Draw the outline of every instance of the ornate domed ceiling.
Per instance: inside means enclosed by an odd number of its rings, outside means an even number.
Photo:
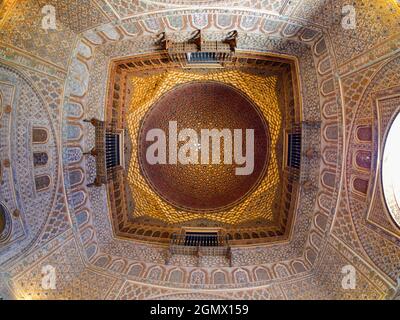
[[[395,0],[318,1],[310,0],[133,1],[129,0],[0,0],[0,299],[164,299],[168,298],[291,299],[388,299],[399,297],[400,255],[400,231],[393,209],[382,173],[390,127],[400,110],[400,7]],[[204,129],[254,129],[254,167],[249,175],[232,174],[245,164],[153,164],[146,156],[154,142],[152,129],[162,129],[168,144],[171,121],[177,123],[177,134],[199,133]],[[190,152],[182,152],[183,159],[207,149],[201,140],[177,143],[177,149],[186,146]],[[346,286],[348,273],[355,274],[356,283]],[[225,144],[218,154],[221,160],[228,149]],[[244,138],[237,146],[247,151]],[[42,277],[51,274],[49,282]]]
[[[271,221],[273,214],[273,205],[276,201],[275,196],[279,189],[280,176],[278,171],[280,155],[276,151],[280,142],[282,117],[277,95],[277,78],[270,76],[266,78],[236,71],[222,71],[203,74],[171,71],[146,78],[132,78],[132,85],[134,89],[128,121],[134,153],[138,150],[138,160],[133,154],[129,170],[129,179],[136,206],[133,215],[138,216],[145,214],[169,222],[176,222],[203,219],[228,223],[238,223],[261,217]],[[242,128],[242,155],[245,155],[246,148],[245,129],[254,129],[254,164],[253,173],[246,175],[236,175],[237,166],[232,158],[232,164],[224,164],[224,144],[222,139],[219,164],[212,164],[212,139],[209,140],[209,157],[210,163],[203,165],[200,156],[198,165],[192,164],[186,165],[177,161],[176,165],[169,163],[169,149],[167,153],[166,164],[149,164],[146,158],[148,147],[153,143],[145,140],[149,130],[154,128],[164,130],[169,141],[169,121],[176,121],[178,131],[189,127],[201,135],[201,129],[233,130]],[[252,205],[255,201],[264,203],[258,207],[258,211],[254,211]],[[245,85],[255,80],[259,83],[256,87]],[[148,99],[142,100],[144,91]],[[177,147],[181,147],[185,144],[181,142]],[[136,148],[136,139],[139,144]]]
[[[138,155],[142,173],[155,192],[172,205],[184,210],[193,211],[216,212],[228,209],[243,201],[264,178],[269,156],[269,134],[267,124],[261,113],[248,97],[234,88],[217,82],[192,82],[172,89],[163,95],[151,108],[143,119],[139,135]],[[213,146],[212,129],[218,130],[217,135],[225,134],[222,139],[216,140],[218,145]],[[151,130],[161,130],[165,134],[149,139]],[[244,155],[250,154],[250,148],[255,149],[254,156],[247,164]],[[253,143],[247,142],[246,130],[252,130]],[[249,171],[241,175],[236,172],[238,167]],[[182,130],[189,129],[187,136],[182,135]],[[156,163],[149,163],[149,157],[154,157]],[[233,157],[233,147],[240,157]],[[153,144],[154,152],[150,149]],[[238,130],[239,135],[233,133]]]

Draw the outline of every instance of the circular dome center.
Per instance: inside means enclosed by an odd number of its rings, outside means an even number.
[[[258,109],[245,94],[230,86],[217,82],[191,82],[174,88],[162,96],[150,109],[143,120],[139,135],[138,155],[141,172],[153,190],[168,203],[180,209],[197,212],[209,212],[225,210],[241,202],[258,184],[264,176],[268,162],[269,152],[269,131],[263,116]]]

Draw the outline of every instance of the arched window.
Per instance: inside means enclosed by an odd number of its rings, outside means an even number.
[[[48,156],[46,152],[35,152],[33,155],[34,166],[43,166],[47,164],[48,160]]]
[[[5,229],[6,223],[6,219],[5,212],[4,212],[2,207],[0,207],[0,234],[2,234]]]
[[[9,238],[11,231],[12,223],[10,214],[8,210],[4,205],[0,203],[0,243],[6,242]]]
[[[35,177],[35,183],[36,191],[42,191],[48,188],[50,184],[51,180],[49,176],[45,175],[43,175]]]
[[[32,129],[32,142],[35,143],[46,143],[48,139],[48,133],[46,129],[44,128],[36,128],[36,127]]]
[[[3,102],[1,91],[0,93],[0,118],[1,118],[3,111],[3,106],[2,103],[3,105],[2,100]]]
[[[400,161],[400,114],[398,114],[392,124],[388,132],[383,154],[382,169],[382,181],[385,200],[391,215],[398,226],[400,227],[400,171],[399,167]]]

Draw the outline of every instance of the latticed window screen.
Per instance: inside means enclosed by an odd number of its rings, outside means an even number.
[[[171,244],[173,245],[193,247],[196,246],[206,247],[210,247],[225,246],[227,243],[227,237],[220,235],[216,232],[187,232],[184,234],[172,234]]]
[[[218,59],[217,54],[216,52],[195,52],[191,53],[187,53],[187,58],[189,63],[218,63]]]
[[[110,133],[106,133],[106,165],[107,169],[109,169],[120,165],[120,138],[119,134]]]
[[[187,232],[185,235],[185,245],[188,246],[217,246],[219,245],[218,238],[218,234],[216,233],[205,233]]]
[[[288,166],[293,168],[300,169],[300,164],[301,158],[300,160],[301,154],[301,133],[289,133],[288,136],[288,151],[287,164]]]
[[[216,232],[186,232],[183,234],[172,234],[170,245],[170,249],[172,254],[181,254],[186,255],[201,254],[211,256],[226,256],[230,250],[228,242],[228,239],[226,235],[221,235]]]
[[[33,154],[33,158],[34,166],[43,166],[47,164],[48,160],[48,156],[46,152],[36,152],[34,153]]]

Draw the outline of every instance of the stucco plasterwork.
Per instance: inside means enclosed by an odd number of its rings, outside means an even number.
[[[400,42],[398,21],[400,10],[394,1],[353,1],[360,14],[357,32],[340,29],[340,12],[343,2],[305,0],[229,1],[148,1],[102,0],[82,1],[83,9],[76,2],[50,1],[59,12],[58,30],[47,32],[36,26],[40,24],[41,1],[23,0],[0,5],[0,138],[1,183],[0,200],[11,213],[12,227],[8,242],[0,245],[0,295],[5,298],[70,299],[190,299],[194,298],[271,299],[380,299],[393,297],[400,272],[400,233],[390,220],[380,186],[380,159],[387,126],[396,111],[400,68],[398,46]],[[82,119],[104,119],[110,63],[112,59],[156,52],[159,48],[156,43],[162,30],[174,41],[186,41],[196,29],[202,29],[205,39],[222,40],[230,30],[238,30],[238,50],[288,56],[297,60],[303,120],[309,124],[303,128],[303,148],[315,150],[315,157],[302,157],[301,187],[290,238],[284,242],[232,247],[230,261],[209,257],[194,261],[188,256],[171,257],[167,246],[116,237],[112,226],[106,187],[86,187],[95,177],[93,158],[83,155],[94,146],[94,129]],[[47,291],[40,287],[41,267],[52,264],[57,271],[57,291]],[[341,288],[342,266],[352,264],[358,272],[359,286],[354,291]],[[32,143],[32,127],[47,129],[47,141],[42,145]],[[33,167],[33,153],[46,149],[50,161],[43,167]],[[35,187],[35,177],[44,175],[50,177],[50,184],[40,193]]]

